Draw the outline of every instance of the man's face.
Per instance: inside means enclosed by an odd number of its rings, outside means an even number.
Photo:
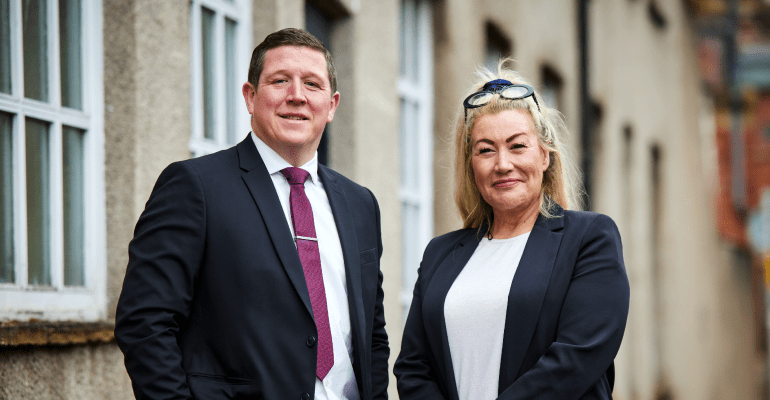
[[[252,117],[251,121],[253,132],[265,143],[294,166],[299,166],[309,161],[318,147],[325,125],[332,120],[339,101],[339,93],[331,93],[329,78],[324,54],[319,51],[305,47],[291,46],[282,46],[267,50],[263,69],[256,89],[248,82],[243,85],[243,93],[248,110]]]

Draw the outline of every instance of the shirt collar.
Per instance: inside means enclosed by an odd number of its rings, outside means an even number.
[[[250,136],[254,142],[267,170],[270,175],[277,173],[286,168],[293,166],[285,160],[276,152],[259,138],[252,131]],[[318,177],[318,155],[316,150],[312,159],[300,167],[309,173],[313,183],[319,182]]]

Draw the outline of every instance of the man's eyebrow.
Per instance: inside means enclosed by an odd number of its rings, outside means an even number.
[[[312,71],[308,71],[300,74],[300,78],[304,80],[310,78],[318,81],[324,88],[330,85],[328,83],[324,84],[324,75]],[[262,74],[260,79],[267,79],[272,78],[278,76],[287,77],[291,77],[292,73],[286,70],[282,69],[265,74]]]

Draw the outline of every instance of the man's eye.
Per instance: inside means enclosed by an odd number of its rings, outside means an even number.
[[[314,87],[320,87],[319,85],[314,82],[306,82],[307,85]]]

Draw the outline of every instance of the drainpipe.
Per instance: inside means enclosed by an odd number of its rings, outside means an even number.
[[[591,192],[590,181],[588,174],[590,173],[591,141],[591,103],[589,89],[589,68],[588,23],[588,14],[589,0],[578,0],[579,74],[579,96],[580,116],[581,168],[583,172],[586,195],[584,199],[584,205],[587,209],[591,209],[589,204]]]

